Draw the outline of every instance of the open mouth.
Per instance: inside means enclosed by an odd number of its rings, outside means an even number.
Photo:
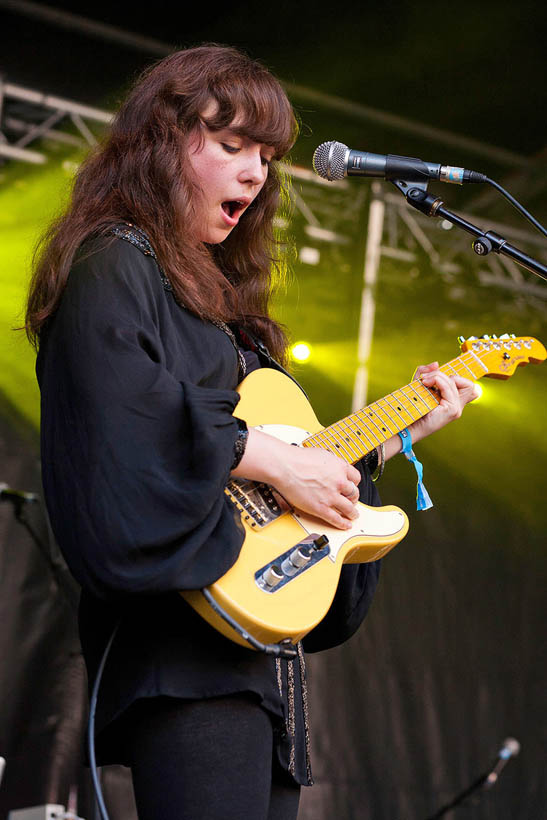
[[[222,208],[224,211],[231,219],[238,218],[246,206],[247,203],[241,200],[227,200],[222,203]]]

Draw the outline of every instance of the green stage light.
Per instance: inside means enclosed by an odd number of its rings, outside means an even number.
[[[8,164],[0,175],[0,301],[0,399],[4,400],[37,429],[39,422],[39,395],[34,372],[35,354],[20,327],[24,322],[24,307],[31,267],[33,249],[38,238],[66,201],[69,187],[69,179],[80,156],[72,150],[59,155],[58,162],[52,162],[40,167],[16,163]]]
[[[311,348],[307,343],[303,342],[296,342],[291,348],[291,357],[295,360],[299,362],[304,362],[308,361],[311,355]]]

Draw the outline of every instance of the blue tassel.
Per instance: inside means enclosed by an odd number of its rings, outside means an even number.
[[[407,429],[399,432],[402,443],[402,451],[408,461],[413,464],[417,474],[417,510],[426,510],[432,507],[433,503],[423,482],[423,465],[416,457],[412,448],[412,444],[411,437]]]
[[[422,482],[418,482],[417,489],[417,510],[426,510],[433,507],[433,503],[425,486]]]

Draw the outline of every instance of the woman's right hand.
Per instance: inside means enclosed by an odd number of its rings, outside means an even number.
[[[358,485],[362,477],[354,467],[330,452],[319,448],[308,448],[296,447],[251,427],[243,457],[232,475],[266,483],[276,489],[291,506],[317,517],[338,529],[349,529],[358,515],[355,505],[359,496]]]

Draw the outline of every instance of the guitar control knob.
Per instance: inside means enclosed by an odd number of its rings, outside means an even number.
[[[297,571],[307,564],[311,558],[311,551],[310,547],[298,547],[284,560],[281,566],[284,573],[289,576],[295,575]]]
[[[277,565],[273,565],[268,568],[265,571],[262,575],[262,580],[268,587],[272,588],[278,585],[284,578],[284,574],[281,568]]]
[[[299,568],[303,566],[309,562],[311,557],[311,552],[309,547],[299,547],[292,552],[289,557],[289,560],[294,567]]]

